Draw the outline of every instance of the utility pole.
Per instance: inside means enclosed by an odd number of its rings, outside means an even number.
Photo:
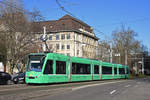
[[[44,31],[43,37],[45,40],[46,35],[46,27],[45,26],[43,27]],[[43,46],[43,51],[46,51],[46,46],[44,42]],[[47,41],[43,41],[45,42]]]
[[[112,51],[113,53],[112,48],[112,41],[110,41],[110,61],[112,64]]]
[[[142,74],[144,74],[144,57],[142,57]]]
[[[125,50],[125,65],[129,64],[128,63],[128,57],[127,50]]]
[[[43,35],[41,35],[40,39],[42,40],[43,44],[43,50],[45,53],[46,49],[46,42],[48,38],[46,34],[46,27],[45,26],[43,27],[44,31]]]

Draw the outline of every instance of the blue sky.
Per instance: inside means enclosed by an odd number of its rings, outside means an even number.
[[[138,39],[145,45],[150,49],[150,0],[59,0],[62,5],[69,11],[71,12],[81,20],[104,33],[102,34],[100,33],[95,31],[96,36],[100,38],[105,39],[111,38],[112,31],[119,28],[121,24],[125,24],[127,28],[128,27],[129,27],[138,33],[137,39]],[[58,19],[64,15],[67,14],[61,10],[56,3],[55,0],[24,0],[25,8],[29,10],[31,10],[34,8],[39,9],[42,14],[45,18],[47,20],[54,20]]]

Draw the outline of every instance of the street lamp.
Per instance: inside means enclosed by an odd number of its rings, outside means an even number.
[[[115,55],[118,59],[118,63],[120,63],[120,53],[116,53]]]

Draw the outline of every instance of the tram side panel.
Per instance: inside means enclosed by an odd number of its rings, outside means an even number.
[[[68,68],[69,62],[68,58],[69,60],[68,56],[56,54],[52,56],[53,58],[53,63],[54,61],[53,68],[53,74],[51,75],[47,75],[48,77],[49,82],[47,83],[51,83],[64,82],[68,82],[69,78],[68,79],[69,72]]]
[[[112,63],[102,62],[102,77],[103,81],[105,79],[113,79],[113,64]]]
[[[124,65],[119,65],[119,77],[120,79],[125,78],[126,78],[125,72],[125,68]]]
[[[100,70],[101,66],[101,61],[93,60],[92,61],[93,73],[92,78],[93,76],[93,80],[101,80],[101,68]]]
[[[72,56],[70,61],[71,65],[71,80],[72,82],[77,81],[87,81],[92,80],[91,72],[92,74],[91,69],[91,60],[83,58],[73,57]]]

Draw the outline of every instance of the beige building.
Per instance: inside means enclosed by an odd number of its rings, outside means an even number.
[[[46,28],[47,35],[48,37],[47,44],[49,48],[52,52],[59,53],[72,56],[79,57],[90,58],[95,59],[96,57],[96,52],[98,44],[98,39],[95,35],[92,28],[88,25],[81,21],[68,15],[65,15],[65,16],[59,19],[60,20],[49,21],[39,22],[42,28],[44,25]]]

